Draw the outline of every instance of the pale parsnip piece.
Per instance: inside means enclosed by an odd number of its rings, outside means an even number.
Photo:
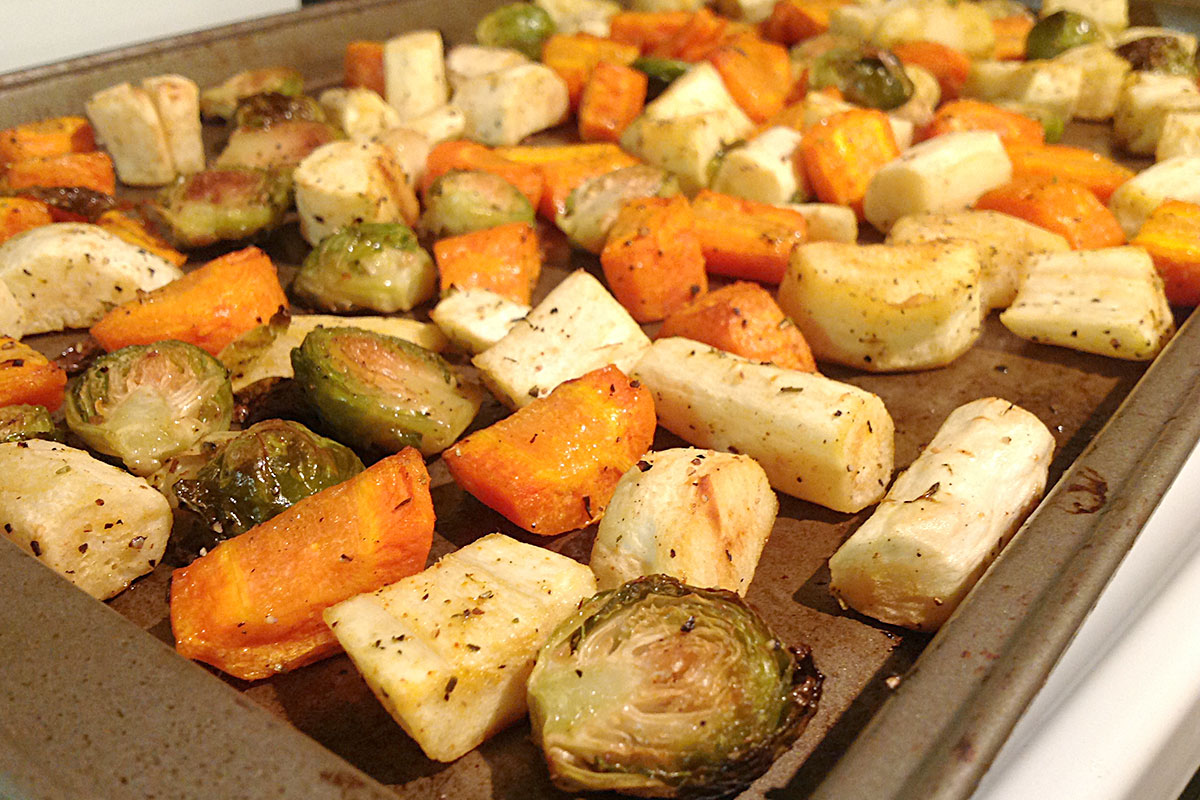
[[[401,124],[400,114],[376,92],[366,87],[355,87],[347,88],[337,87],[323,91],[319,97],[319,102],[331,122],[339,127],[351,140],[368,140]]]
[[[803,136],[799,131],[784,126],[776,126],[768,129],[744,145],[733,148],[722,157],[712,179],[711,188],[715,191],[767,204],[784,204],[802,202],[808,195],[802,176],[795,167],[793,156]]]
[[[466,122],[465,137],[487,145],[515,145],[528,136],[557,125],[569,113],[569,96],[565,81],[551,69],[540,63],[526,63],[466,80],[459,86],[452,103],[463,111]]]
[[[942,242],[905,245],[862,245],[825,242],[802,244],[795,249],[777,296],[781,308],[796,323],[818,360],[827,360],[877,372],[923,369],[945,365],[966,351],[979,336],[983,314],[980,290],[980,260],[974,245]]]
[[[1018,81],[1024,62],[1007,60],[1001,61],[985,59],[973,61],[963,91],[964,96],[990,102],[1007,99],[1013,99],[1017,93]]]
[[[592,571],[568,557],[497,534],[488,535],[442,558],[429,569],[372,593],[359,595],[324,611],[325,620],[384,707],[431,759],[446,762],[455,760],[526,714],[526,684],[539,650],[556,625],[572,613],[580,602],[596,592]]]
[[[385,130],[372,137],[371,141],[382,146],[388,150],[404,172],[411,186],[418,186],[425,173],[428,157],[434,144],[424,135],[406,125]]]
[[[629,580],[661,572],[696,587],[719,587],[744,596],[752,580],[761,552],[773,527],[779,503],[762,468],[750,456],[689,448],[679,448],[647,454],[620,479],[600,525],[591,553],[590,565],[601,590],[615,589]]]
[[[1109,34],[1116,34],[1129,26],[1128,0],[1042,0],[1040,14],[1043,18],[1061,10],[1073,11],[1090,18]]]
[[[812,373],[804,373],[744,359],[685,338],[657,339],[634,368],[633,375],[652,391],[660,424],[694,446],[743,453],[761,464],[775,490],[839,511],[854,513],[882,497],[892,472],[894,452],[894,424],[881,399],[865,390]]]
[[[887,232],[899,217],[917,213],[958,211],[968,208],[986,192],[1010,181],[1012,177],[1012,164],[998,135],[989,131],[963,131],[943,134],[913,146],[877,171],[868,186],[863,203],[865,217],[880,231]]]
[[[402,34],[385,42],[383,48],[385,91],[386,100],[397,112],[402,120],[418,118],[446,104],[449,98],[449,87],[446,76],[443,41],[439,31],[425,30]]]
[[[651,343],[641,328],[595,277],[579,269],[560,283],[523,319],[518,321],[507,335],[496,344],[473,358],[474,365],[481,370],[485,384],[503,402],[511,408],[521,408],[537,398],[546,396],[559,384],[612,363],[627,375]]]
[[[183,276],[178,267],[162,258],[123,240],[96,225],[84,223],[54,223],[26,231],[0,244],[0,279],[8,288],[24,315],[23,333],[30,334],[91,326],[115,305],[134,299],[139,292],[157,288]]]
[[[709,185],[710,163],[728,146],[744,138],[752,129],[752,124],[744,115],[721,111],[711,111],[664,119],[643,115],[630,124],[621,137],[622,148],[642,159],[675,175],[683,191],[694,192]]]
[[[1014,333],[1029,340],[1129,360],[1150,360],[1161,350],[1174,332],[1174,320],[1159,276],[1149,255],[1141,247],[1121,247],[1041,255],[1030,260],[1026,277],[1013,305],[1000,315],[1001,322]]]
[[[422,135],[434,144],[449,140],[461,138],[465,135],[467,121],[462,109],[450,104],[446,104],[420,117],[406,121],[403,126]]]
[[[1040,108],[1062,119],[1070,119],[1075,113],[1084,89],[1084,68],[1082,64],[1056,60],[1038,60],[1029,62],[979,61],[973,63],[963,95],[990,102],[1013,101]]]
[[[995,50],[995,33],[987,12],[975,3],[962,3],[945,0],[906,0],[902,2],[885,3],[877,7],[876,20],[870,36],[871,42],[881,47],[889,48],[896,43],[920,40],[934,41],[965,52],[974,59],[990,57]]]
[[[0,281],[0,335],[20,340],[26,333],[25,313],[13,294],[6,284]]]
[[[954,410],[915,462],[899,476],[872,516],[830,558],[831,590],[840,603],[887,623],[931,632],[942,625],[1037,504],[1043,492],[1054,447],[1054,437],[1037,417],[1012,403],[993,397],[974,401]]]
[[[95,131],[97,140],[107,148],[113,160],[116,173],[121,182],[133,186],[162,186],[171,182],[177,174],[163,125],[149,92],[128,83],[120,83],[96,93],[86,102],[86,113]]]
[[[556,31],[563,34],[586,33],[603,38],[609,37],[611,30],[610,19],[622,10],[621,4],[609,0],[534,0],[535,4],[547,12],[555,24]]]
[[[472,355],[480,353],[503,339],[517,322],[527,316],[532,307],[517,302],[489,290],[480,288],[457,289],[453,287],[430,313],[430,318],[454,345]]]
[[[1164,119],[1161,135],[1155,150],[1155,161],[1160,162],[1182,156],[1200,156],[1200,110],[1195,111],[1172,111],[1167,113]]]
[[[1095,121],[1109,120],[1116,112],[1124,82],[1131,70],[1131,65],[1100,41],[1088,45],[1072,48],[1060,54],[1055,60],[1060,63],[1080,65],[1083,70],[1083,86],[1074,113],[1076,118]]]
[[[985,309],[1006,308],[1014,301],[1021,282],[1026,261],[1035,254],[1069,251],[1070,246],[1064,237],[1010,215],[988,210],[969,210],[946,214],[924,214],[901,217],[889,232],[887,243],[896,245],[935,242],[969,243],[977,248],[981,266],[981,301]]]
[[[341,228],[356,222],[403,222],[412,226],[420,213],[415,194],[404,168],[390,148],[374,142],[335,141],[318,147],[298,165],[294,173],[296,207],[300,215],[301,234],[312,246]]]
[[[463,44],[451,48],[446,55],[446,71],[452,94],[457,92],[462,85],[470,79],[494,73],[512,67],[530,63],[530,59],[520,52],[510,48],[493,47],[471,44]]]
[[[1145,72],[1137,72],[1129,75],[1122,88],[1114,118],[1114,135],[1117,142],[1131,153],[1142,155],[1154,154],[1168,114],[1175,111],[1200,111],[1200,89],[1193,80],[1184,76]]]
[[[1180,156],[1159,163],[1139,173],[1116,189],[1109,201],[1109,207],[1120,223],[1127,237],[1133,238],[1155,208],[1168,198],[1196,203],[1200,201],[1200,156]]]
[[[100,461],[83,451],[57,443],[35,440],[0,444],[0,528],[10,540],[92,596],[102,600],[120,593],[136,578],[152,571],[163,555],[173,520],[167,500],[145,480]]]
[[[802,214],[807,222],[806,239],[811,242],[824,241],[851,243],[858,241],[858,219],[853,210],[845,206],[826,203],[803,203],[801,204],[788,204],[784,206]]]
[[[202,171],[206,165],[199,104],[200,89],[195,82],[181,75],[166,74],[144,79],[140,84],[151,99],[159,116],[175,173],[187,175]]]

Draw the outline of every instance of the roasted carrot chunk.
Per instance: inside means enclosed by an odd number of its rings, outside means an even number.
[[[702,189],[693,201],[697,229],[709,273],[779,284],[786,270],[792,250],[806,239],[807,223],[803,215],[796,211]]]
[[[383,62],[383,46],[381,42],[371,41],[352,41],[347,46],[344,58],[344,84],[347,88],[362,87],[370,89],[384,97],[386,91]]]
[[[777,0],[770,17],[761,25],[764,38],[789,46],[828,31],[831,12],[835,9],[846,4],[847,0]]]
[[[620,65],[629,65],[638,57],[639,51],[636,46],[584,33],[570,34],[557,34],[549,38],[543,45],[542,59],[544,64],[554,70],[567,84],[571,108],[578,108],[584,90],[596,66],[604,61]]]
[[[456,140],[441,143],[435,146],[427,158],[425,175],[422,180],[421,190],[423,197],[439,177],[452,170],[472,170],[489,172],[498,175],[508,181],[526,196],[534,208],[539,207],[543,186],[541,173],[536,166],[513,162],[497,154],[486,146],[466,140]]]
[[[572,191],[587,179],[640,163],[635,157],[622,150],[615,144],[604,142],[553,146],[521,146],[496,148],[495,153],[515,162],[536,166],[542,175],[544,187],[538,212],[552,222],[556,215],[565,211],[566,201]]]
[[[27,159],[9,164],[4,172],[4,183],[9,189],[16,190],[32,187],[82,187],[104,194],[112,195],[115,191],[116,179],[112,159],[104,152],[88,152]]]
[[[1167,298],[1173,305],[1192,306],[1200,305],[1200,205],[1176,200],[1167,200],[1156,208],[1130,243],[1144,248],[1150,255],[1164,283]]]
[[[170,247],[168,243],[150,230],[140,221],[120,211],[113,210],[102,213],[97,220],[97,224],[127,242],[151,252],[179,266],[183,265],[188,260],[186,255]]]
[[[650,50],[650,55],[687,61],[700,61],[707,57],[722,41],[730,22],[725,18],[714,14],[706,8],[702,8],[690,15],[686,23],[667,39]]]
[[[547,536],[581,528],[601,518],[620,477],[651,445],[656,424],[653,400],[648,390],[610,365],[560,385],[547,396],[538,399],[490,427],[470,434],[442,454],[453,477],[465,490],[525,530]]]
[[[1026,41],[1029,33],[1035,24],[1032,15],[1018,14],[991,20],[995,35],[996,43],[993,57],[997,60],[1024,60],[1026,51]]]
[[[690,21],[691,13],[684,11],[672,12],[619,12],[610,19],[610,39],[637,47],[642,54],[654,51],[677,34]]]
[[[223,543],[188,566],[173,572],[169,614],[179,654],[210,664],[237,678],[254,681],[328,657],[341,649],[320,615],[324,609],[354,595],[374,590],[423,570],[428,556],[435,520],[425,464],[416,449],[406,448],[344,482],[306,498],[271,519]]]
[[[787,50],[778,44],[764,41],[754,36],[740,36],[715,50],[707,57],[720,74],[731,95],[746,114],[757,123],[766,122],[781,111],[789,94],[792,83],[791,67]]]
[[[1040,144],[1044,142],[1045,134],[1040,122],[1013,111],[974,99],[959,99],[946,103],[939,108],[930,124],[923,131],[922,138],[926,139],[946,133],[958,131],[995,131],[1006,144],[1017,142]]]
[[[1125,240],[1123,229],[1114,216],[1085,185],[1070,180],[1031,176],[1017,179],[984,194],[976,203],[976,209],[1000,211],[1020,218],[1063,236],[1074,249],[1096,249],[1124,244]]]
[[[638,322],[657,321],[708,289],[704,256],[696,230],[695,217],[685,196],[679,195],[669,198],[646,197],[633,200],[622,206],[601,254],[601,262],[605,277],[614,296]]]
[[[39,201],[27,198],[9,197],[11,198],[0,198],[0,243],[21,232],[54,222],[49,205]]]
[[[970,58],[966,53],[938,42],[919,40],[893,44],[891,50],[904,64],[918,66],[924,68],[937,78],[943,100],[952,100],[959,97],[970,73],[972,63]]]
[[[1010,143],[1005,146],[1013,167],[1013,177],[1065,178],[1081,183],[1094,193],[1101,202],[1107,203],[1113,192],[1122,184],[1134,176],[1134,172],[1099,154],[1086,149],[1063,145],[1045,145],[1021,143]]]
[[[64,371],[39,352],[11,337],[0,336],[0,406],[17,405],[41,405],[52,411],[57,410],[62,404],[67,377]]]
[[[434,246],[434,253],[440,276],[441,292],[445,292],[452,286],[463,288],[484,288],[528,306],[542,266],[538,240],[535,230],[527,223],[515,222],[437,241]]]
[[[644,106],[647,92],[648,79],[646,74],[630,67],[606,61],[596,65],[583,91],[578,112],[580,137],[585,141],[618,142],[625,129],[641,112]]]
[[[815,193],[822,202],[850,206],[862,218],[862,203],[867,187],[877,171],[900,154],[887,115],[878,110],[856,109],[832,115],[811,128],[804,136],[796,156]]]
[[[282,308],[287,308],[287,301],[270,258],[256,247],[249,247],[218,258],[167,285],[139,297],[110,311],[90,329],[91,335],[110,351],[132,344],[145,344],[168,339],[176,339],[193,344],[215,355],[236,338],[267,321]]]
[[[0,131],[0,164],[10,163],[37,158],[48,158],[73,153],[91,152],[96,149],[93,129],[85,117],[65,116],[20,125]]]
[[[737,282],[700,296],[670,314],[664,321],[658,334],[659,338],[682,337],[702,342],[755,361],[770,362],[782,367],[810,372],[816,372],[816,365],[809,346],[801,333],[784,314],[770,293],[757,283]]]

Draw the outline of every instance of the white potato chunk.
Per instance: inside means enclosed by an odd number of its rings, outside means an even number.
[[[447,762],[455,760],[526,714],[526,684],[540,648],[558,623],[570,615],[582,601],[596,592],[595,578],[589,569],[569,558],[497,533],[489,535],[444,557],[429,569],[372,593],[359,595],[325,610],[324,619],[384,707],[431,759]]]
[[[1200,111],[1200,89],[1192,79],[1183,76],[1144,72],[1131,73],[1124,83],[1114,118],[1114,135],[1117,142],[1132,154],[1149,155],[1154,153],[1162,133],[1167,114],[1177,111]]]
[[[1200,156],[1200,110],[1195,111],[1172,111],[1167,113],[1164,119],[1161,135],[1155,149],[1155,161],[1160,162],[1182,156]]]
[[[1165,200],[1173,199],[1196,203],[1200,201],[1200,156],[1181,156],[1162,161],[1136,175],[1118,187],[1110,197],[1109,207],[1120,223],[1127,237],[1133,238],[1152,212]]]
[[[93,597],[103,600],[122,592],[135,578],[151,572],[161,559],[171,529],[172,517],[168,501],[145,480],[100,461],[84,451],[53,442],[33,440],[0,444],[0,527],[9,539]]]
[[[527,316],[531,308],[487,289],[471,288],[467,289],[452,289],[430,313],[430,317],[447,338],[461,349],[473,355],[481,352],[496,344],[507,335],[517,321]]]
[[[1129,62],[1119,56],[1105,44],[1098,42],[1069,49],[1055,58],[1059,63],[1080,65],[1083,71],[1083,90],[1080,94],[1074,112],[1076,118],[1094,121],[1102,121],[1110,119],[1116,111],[1124,82],[1131,70]]]
[[[0,280],[7,286],[24,315],[24,333],[29,334],[88,327],[97,321],[114,306],[136,298],[139,291],[150,291],[183,276],[178,267],[162,258],[123,240],[98,226],[85,223],[57,223],[38,227],[14,236],[0,245]]]
[[[386,100],[397,112],[402,120],[418,118],[447,103],[449,96],[449,86],[446,75],[443,41],[440,33],[431,29],[403,34],[385,42],[383,48],[385,91]]]
[[[337,87],[322,92],[318,101],[331,122],[336,125],[350,138],[356,140],[368,140],[402,124],[399,113],[376,92],[364,87],[341,88]]]
[[[335,141],[318,147],[298,165],[294,173],[296,207],[300,215],[301,234],[312,246],[346,225],[364,222],[402,222],[411,225],[416,221],[419,210],[415,194],[404,168],[390,148],[374,142]]]
[[[600,524],[589,561],[601,590],[614,589],[628,581],[649,574],[667,574],[693,586],[722,588],[744,596],[752,580],[761,552],[773,527],[779,504],[763,468],[748,456],[688,447],[648,453],[620,479]]]
[[[803,136],[799,131],[784,126],[777,126],[768,129],[744,145],[732,149],[722,157],[712,179],[711,188],[715,191],[767,204],[784,204],[804,201],[808,195],[800,173],[794,165],[794,154]]]
[[[1142,248],[1129,246],[1041,255],[1030,260],[1026,278],[1012,306],[1000,315],[1001,322],[1014,333],[1029,340],[1129,360],[1150,360],[1161,350],[1174,332],[1174,319],[1160,278],[1149,255]]]
[[[981,266],[981,301],[985,309],[1008,307],[1014,300],[1021,282],[1027,260],[1035,254],[1068,251],[1070,246],[1064,237],[1010,215],[988,210],[970,210],[946,214],[923,214],[903,217],[892,227],[886,243],[895,245],[934,242],[970,243],[977,248]]]
[[[702,62],[693,66],[684,74],[671,83],[663,93],[646,105],[643,114],[651,119],[670,119],[708,112],[723,112],[745,116],[725,85],[719,73],[711,63]],[[747,128],[753,128],[752,122]]]
[[[793,251],[788,270],[779,287],[778,302],[785,313],[796,323],[817,358],[879,372],[930,368],[947,364],[967,350],[979,336],[983,314],[980,290],[980,260],[974,245],[940,242],[905,245],[864,245],[822,242],[802,244]]]
[[[684,338],[657,339],[634,369],[632,375],[652,391],[660,424],[694,446],[743,453],[761,464],[775,490],[839,511],[855,512],[881,498],[891,475],[894,453],[894,423],[879,397],[857,387],[821,376],[754,362]]]
[[[205,167],[205,157],[199,103],[200,90],[195,82],[181,75],[167,74],[144,79],[140,86],[146,91],[154,105],[161,123],[175,172],[181,174],[191,174],[202,171]]]
[[[485,383],[502,402],[513,408],[523,407],[537,398],[546,396],[561,383],[610,364],[628,374],[651,342],[642,329],[596,278],[580,269],[567,277],[499,342],[476,356],[472,361],[482,372]]]
[[[555,72],[541,63],[527,63],[466,80],[460,86],[453,99],[453,104],[462,110],[466,120],[466,138],[491,146],[517,144],[526,137],[559,124],[569,113],[569,97],[566,82]]]
[[[1037,504],[1044,491],[1055,438],[1036,416],[1011,403],[994,397],[974,401],[954,410],[915,462],[901,474],[871,517],[830,558],[831,590],[843,605],[887,623],[931,632],[943,624]]]
[[[86,102],[86,113],[95,131],[97,140],[107,148],[113,160],[116,173],[121,182],[133,186],[161,186],[171,182],[177,174],[163,125],[151,96],[145,90],[127,83],[121,83],[96,93]]]

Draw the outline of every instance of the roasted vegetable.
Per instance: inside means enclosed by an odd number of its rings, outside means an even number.
[[[201,515],[215,535],[205,546],[210,549],[218,542],[240,534],[276,515],[303,498],[348,479],[363,469],[362,462],[348,447],[316,434],[297,422],[268,419],[252,426],[224,444],[213,458],[199,470],[195,478],[182,480],[175,484],[175,493],[182,504]]]
[[[12,337],[0,335],[0,406],[17,405],[32,405],[45,406],[51,411],[57,410],[62,404],[67,377],[64,371],[55,363],[46,358],[42,353]]]
[[[449,446],[471,422],[482,401],[476,392],[460,381],[438,355],[404,340],[351,327],[339,328],[317,328],[306,336],[301,346],[291,352],[295,378],[329,433],[367,456],[387,455],[408,446],[418,447],[426,456],[437,453]]]
[[[323,108],[314,98],[304,95],[290,95],[277,92],[266,92],[247,97],[239,102],[233,118],[234,126],[238,128],[268,128],[277,123],[294,120],[326,122],[327,118]]]
[[[1051,14],[1038,22],[1030,31],[1026,40],[1026,59],[1050,59],[1069,49],[1101,40],[1102,35],[1101,30],[1092,19],[1076,12],[1064,9]]]
[[[1147,36],[1133,40],[1117,48],[1117,54],[1129,61],[1135,71],[1145,71],[1187,76],[1193,78],[1197,78],[1197,67],[1190,52],[1183,41],[1178,36]]]
[[[266,171],[255,169],[231,168],[208,170],[181,178],[162,192],[150,207],[152,212],[167,227],[170,237],[181,247],[197,247],[223,240],[240,240],[280,224],[289,201],[289,185],[286,179]]]
[[[457,236],[514,222],[534,223],[534,212],[530,201],[514,186],[503,178],[490,172],[453,170],[436,179],[425,196],[426,208],[421,220],[421,229],[434,238]]]
[[[203,91],[200,100],[201,111],[205,116],[226,119],[232,118],[240,101],[257,94],[274,93],[289,95],[299,95],[303,90],[303,77],[297,70],[278,67],[244,71],[234,75],[221,84]]]
[[[66,399],[66,419],[70,430],[98,452],[119,457],[134,474],[147,475],[160,467],[163,459],[187,449],[208,434],[229,428],[234,400],[227,372],[220,362],[196,346],[173,340],[125,347],[97,359],[70,387]]]
[[[31,439],[42,439],[56,441],[61,441],[63,437],[62,431],[55,425],[46,406],[29,404],[0,406],[0,443],[20,441]]]
[[[601,251],[622,206],[626,201],[647,196],[668,197],[679,193],[678,181],[663,169],[646,165],[637,165],[589,178],[577,186],[568,196],[564,213],[558,215],[556,222],[574,244],[597,254]]]
[[[846,100],[861,106],[889,110],[902,106],[913,95],[913,84],[899,59],[888,50],[875,50],[868,52],[851,48],[836,48],[818,57],[813,63],[809,73],[809,88],[814,89],[834,87],[841,91]]]
[[[685,74],[692,65],[688,62],[674,59],[650,57],[641,57],[633,62],[632,67],[646,74],[648,79],[647,101],[655,99],[675,80]]]
[[[297,297],[316,308],[338,312],[363,309],[384,312],[407,311],[432,296],[436,287],[437,273],[430,255],[420,247],[412,230],[401,223],[378,222],[351,225],[324,239],[306,258],[291,288]]]
[[[264,118],[257,120],[260,124],[236,128],[231,134],[225,147],[212,163],[215,168],[243,168],[291,171],[315,150],[323,145],[343,139],[342,133],[333,126],[325,122],[302,119],[279,119],[269,124],[261,124]]]
[[[721,797],[738,791],[760,775],[799,735],[816,709],[822,681],[806,648],[792,649],[777,640],[762,620],[731,591],[692,588],[664,575],[654,575],[596,595],[556,629],[540,652],[530,679],[528,693],[533,736],[543,750],[555,784],[566,790],[614,790],[652,797]]]
[[[556,27],[552,18],[544,9],[532,3],[520,2],[500,7],[485,16],[478,24],[475,32],[477,41],[484,46],[514,49],[533,59],[540,58],[543,42],[555,33]]]

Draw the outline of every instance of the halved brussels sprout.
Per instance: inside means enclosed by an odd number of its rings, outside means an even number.
[[[476,38],[480,45],[514,49],[533,59],[540,59],[543,43],[556,32],[556,26],[548,12],[533,3],[519,2],[500,7],[486,15],[476,26]]]
[[[307,256],[292,286],[292,290],[300,300],[316,308],[334,311],[365,309],[383,312],[407,311],[433,296],[436,289],[437,271],[429,254],[420,247],[412,230],[400,223],[363,223],[349,226],[326,238]]]
[[[257,423],[226,442],[193,478],[178,481],[173,489],[181,504],[200,515],[212,531],[211,542],[203,546],[210,548],[222,540],[238,535],[271,518],[302,499],[343,481],[364,470],[362,462],[350,449],[337,442],[319,435],[297,422],[275,419]]]
[[[438,178],[426,194],[426,209],[421,219],[421,228],[432,237],[437,238],[456,236],[513,222],[534,223],[534,211],[530,202],[517,188],[500,176],[482,171],[453,170]]]
[[[691,68],[692,64],[688,62],[674,59],[655,57],[640,57],[633,62],[631,66],[647,75],[648,81],[646,102],[654,99],[659,95],[675,80],[683,75]]]
[[[1069,49],[1101,40],[1102,36],[1100,28],[1092,19],[1076,12],[1064,9],[1054,13],[1037,22],[1027,35],[1026,42],[1026,58],[1031,59],[1047,59],[1052,58]]]
[[[322,122],[327,122],[327,117],[323,109],[316,99],[305,95],[291,95],[275,92],[267,92],[246,97],[239,102],[233,118],[234,127],[243,128],[266,128],[276,123],[295,120]]]
[[[317,328],[307,335],[301,345],[291,352],[295,379],[326,430],[367,457],[389,455],[409,446],[417,447],[425,456],[437,454],[453,443],[472,421],[482,402],[477,390],[460,382],[443,359],[432,352],[404,340],[353,327]]]
[[[178,178],[174,184],[164,190],[148,207],[151,214],[164,224],[172,240],[182,247],[198,247],[224,240],[239,240],[276,226],[281,222],[290,201],[290,182],[286,177],[258,169],[231,168],[227,169],[211,169]]]
[[[864,50],[856,48],[835,48],[819,56],[813,61],[809,74],[809,86],[814,89],[834,87],[840,90],[847,101],[870,108],[889,110],[902,106],[913,95],[913,84],[900,61],[888,50]]]
[[[220,85],[203,90],[200,99],[200,105],[203,116],[230,119],[235,112],[239,102],[248,97],[263,93],[276,93],[288,95],[299,95],[303,90],[303,77],[299,71],[289,68],[278,67],[243,71],[232,76]]]
[[[64,405],[68,428],[96,451],[120,458],[134,474],[145,476],[160,468],[164,459],[184,451],[211,433],[228,429],[232,418],[233,396],[226,368],[216,359],[198,347],[176,340],[165,340],[153,344],[127,346],[100,357],[70,386]]]
[[[0,407],[0,443],[19,441],[36,438],[54,441],[63,441],[63,433],[54,423],[47,408],[40,405],[11,405]]]
[[[1117,54],[1129,61],[1134,71],[1145,71],[1192,77],[1197,77],[1198,71],[1192,56],[1184,42],[1178,37],[1162,35],[1164,36],[1147,36],[1133,40],[1117,48]]]
[[[641,197],[669,197],[680,193],[678,179],[664,170],[650,165],[637,165],[620,169],[585,180],[568,195],[564,212],[557,215],[556,223],[574,245],[597,254],[602,250],[610,230],[625,201]]]
[[[731,591],[692,588],[666,575],[651,575],[596,595],[556,628],[542,648],[527,686],[533,736],[543,749],[554,783],[565,790],[612,790],[654,797],[718,797],[737,791],[759,776],[796,739],[816,709],[822,680],[807,650],[792,650],[778,641],[760,618]]]

